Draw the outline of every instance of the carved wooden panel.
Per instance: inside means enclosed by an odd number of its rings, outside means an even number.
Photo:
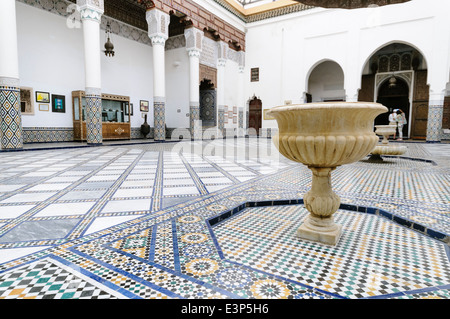
[[[411,127],[411,137],[414,139],[426,139],[427,128],[428,116],[428,101],[423,102],[413,102],[413,113]]]
[[[374,5],[381,6],[393,4],[407,2],[411,0],[294,0],[302,3],[307,5],[328,8],[336,8],[347,9],[364,8],[370,5]],[[249,2],[253,2],[256,0],[250,1],[247,0],[245,3]],[[243,2],[243,0],[238,1]]]
[[[444,100],[443,116],[443,120],[442,127],[444,129],[450,129],[450,96],[446,96]]]
[[[103,140],[120,139],[130,139],[131,133],[130,123],[102,123],[102,132]],[[74,125],[74,140],[86,140],[86,134],[87,130],[86,126],[86,122],[81,123],[83,127],[82,130],[82,137],[81,134],[81,128],[78,121],[77,123],[79,125]]]
[[[213,85],[213,89],[217,87],[217,69],[213,68],[203,64],[200,64],[199,68],[200,76],[199,78],[200,82],[204,80],[205,79],[209,80]]]
[[[427,70],[419,70],[415,72],[414,91],[414,101],[428,101],[429,97],[429,87],[427,84]]]
[[[375,76],[372,74],[368,75],[363,75],[362,77],[361,88],[359,91],[358,97],[358,101],[369,102],[373,102],[374,100],[374,90]]]
[[[429,87],[427,84],[427,70],[419,70],[415,72],[413,109],[412,110],[411,137],[414,139],[426,139],[428,116],[429,92]]]

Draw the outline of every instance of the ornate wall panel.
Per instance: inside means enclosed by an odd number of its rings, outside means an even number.
[[[154,104],[154,140],[157,141],[161,141],[165,140],[166,133],[165,124],[165,102],[161,101],[156,101],[155,99]]]
[[[200,118],[202,122],[203,127],[211,127],[216,125],[216,90],[200,90]]]
[[[20,88],[18,87],[3,85],[0,80],[0,120],[1,148],[4,149],[20,149],[23,147],[22,126],[21,121],[20,98]]]
[[[427,70],[420,70],[415,72],[414,87],[414,95],[412,107],[411,137],[414,139],[426,139],[427,135],[427,127],[429,107],[429,87],[427,84]]]

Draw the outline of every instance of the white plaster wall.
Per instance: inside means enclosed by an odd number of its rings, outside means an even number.
[[[338,63],[344,71],[345,82],[344,87],[347,100],[356,100],[364,68],[368,59],[380,48],[394,42],[406,43],[418,49],[425,57],[429,69],[428,80],[432,90],[445,90],[449,78],[450,52],[450,1],[442,0],[414,0],[404,4],[381,7],[350,10],[337,9],[331,10],[318,8],[247,25],[246,46],[246,83],[245,92],[246,100],[255,95],[261,99],[264,109],[283,104],[289,100],[293,103],[303,103],[309,76],[314,67],[324,60],[332,60]],[[251,67],[260,67],[260,82],[249,82]],[[277,127],[275,121],[263,121],[263,127]]]
[[[43,91],[66,96],[66,113],[51,113],[51,103],[49,112],[39,111],[38,103],[34,102],[35,115],[22,115],[22,127],[73,127],[71,92],[75,90],[85,90],[83,40],[82,28],[68,28],[66,24],[66,18],[16,1],[17,11],[18,45],[19,55],[19,73],[21,86],[32,87],[34,91]],[[115,57],[107,57],[101,52],[102,93],[106,93],[130,96],[130,102],[134,104],[134,114],[131,118],[131,127],[140,127],[144,120],[139,109],[139,100],[148,100],[150,104],[150,110],[148,114],[148,122],[153,127],[153,113],[152,109],[153,99],[152,48],[147,45],[112,34],[112,38],[115,48]],[[105,35],[102,29],[100,35],[102,50],[105,42]]]
[[[114,46],[115,53],[114,57],[107,57],[102,52],[101,57],[102,85],[102,92],[112,94],[122,95],[130,97],[130,101],[133,105],[133,115],[130,119],[131,127],[139,127],[145,122],[140,111],[140,100],[144,100],[149,101],[149,110],[147,118],[148,124],[153,127],[153,86],[152,47],[144,44],[121,37],[113,34],[112,39]],[[103,46],[106,40],[103,29],[101,32],[102,50],[105,48]]]
[[[166,122],[167,128],[189,128],[189,116],[185,116],[190,112],[189,101],[189,67],[189,57],[185,47],[166,51]]]
[[[39,111],[38,103],[34,101],[35,115],[22,115],[22,127],[73,127],[72,112],[71,91],[84,88],[84,69],[83,36],[81,30],[67,28],[65,18],[43,10],[39,10],[16,1],[18,38],[19,72],[21,86],[32,87],[34,92],[43,91],[66,96],[66,113],[51,113],[51,102],[49,112]]]

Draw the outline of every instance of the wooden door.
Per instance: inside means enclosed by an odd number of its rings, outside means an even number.
[[[414,98],[412,107],[411,128],[411,135],[412,139],[426,139],[427,129],[428,116],[429,94],[429,87],[427,84],[427,70],[415,70],[414,93]]]
[[[367,102],[374,102],[374,93],[375,79],[375,75],[371,74],[369,75],[363,75],[362,78],[361,84],[361,88],[358,93],[358,101]]]
[[[413,139],[426,139],[427,128],[428,114],[428,100],[423,102],[414,102],[413,104],[411,130],[411,135]]]
[[[250,101],[249,106],[249,126],[250,130],[252,128],[256,131],[256,135],[259,136],[260,134],[260,130],[262,126],[262,104],[261,100],[260,100],[255,97],[254,99]]]

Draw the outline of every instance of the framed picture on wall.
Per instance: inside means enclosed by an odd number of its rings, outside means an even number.
[[[49,104],[39,104],[39,111],[49,111]]]
[[[129,113],[130,111],[130,116],[133,116],[133,107],[134,109],[133,103],[130,103],[130,109]]]
[[[52,112],[65,113],[65,96],[61,95],[52,95]]]
[[[149,110],[149,101],[141,100],[140,101],[140,111],[143,112],[148,112]]]
[[[36,102],[41,103],[50,103],[50,94],[51,93],[47,92],[36,91]]]
[[[24,115],[34,115],[34,104],[33,93],[33,89],[28,87],[21,87],[20,90],[20,94],[21,114]]]

